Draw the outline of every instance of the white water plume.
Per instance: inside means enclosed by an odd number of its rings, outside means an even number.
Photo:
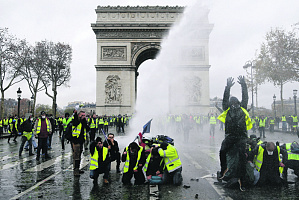
[[[136,136],[138,132],[142,132],[142,126],[152,119],[151,135],[165,134],[163,128],[167,114],[183,114],[184,112],[183,108],[186,102],[186,97],[184,83],[184,76],[190,76],[193,72],[189,70],[180,70],[180,67],[185,65],[192,66],[192,48],[188,48],[193,45],[200,43],[202,39],[201,35],[202,31],[202,27],[200,25],[202,21],[207,21],[207,19],[202,17],[207,17],[208,9],[202,7],[202,3],[198,2],[197,3],[186,7],[184,13],[179,21],[171,28],[167,37],[163,40],[159,54],[155,60],[147,61],[140,66],[138,70],[139,71],[137,97],[135,109],[136,110],[130,123],[130,128],[129,133]],[[177,105],[181,106],[176,111]]]

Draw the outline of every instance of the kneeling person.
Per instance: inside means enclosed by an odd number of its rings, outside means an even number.
[[[163,183],[167,183],[171,181],[171,177],[172,179],[172,183],[177,186],[182,184],[182,181],[183,179],[181,174],[182,170],[182,165],[177,151],[175,147],[170,144],[163,142],[158,150],[159,155],[163,158],[164,161],[166,166],[166,170],[164,171],[162,179]]]
[[[117,173],[120,173],[120,155],[118,143],[114,138],[114,134],[113,133],[109,133],[108,136],[108,140],[105,140],[104,143],[104,147],[107,147],[109,150],[111,158],[111,162],[116,161],[117,165],[116,163],[116,169]]]
[[[91,160],[90,161],[90,178],[95,180],[92,182],[95,184],[97,184],[97,182],[99,174],[104,174],[103,179],[104,177],[104,183],[107,184],[110,182],[108,181],[109,175],[109,170],[110,158],[108,152],[108,148],[104,147],[103,148],[103,143],[101,138],[99,137],[97,137],[95,142],[92,142],[90,145]]]
[[[127,185],[131,184],[131,180],[134,174],[135,181],[135,184],[138,185],[142,184],[145,182],[145,178],[143,173],[142,168],[145,162],[145,156],[143,148],[133,141],[130,145],[125,148],[122,157],[122,161],[125,162],[124,167],[122,180],[123,184],[127,184]]]

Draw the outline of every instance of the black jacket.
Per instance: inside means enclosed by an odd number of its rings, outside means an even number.
[[[138,154],[139,149],[138,149],[136,154],[134,155],[129,151],[128,150],[130,159],[129,167],[129,171],[132,171],[133,169],[136,165]],[[139,171],[143,166],[144,165],[146,160],[145,155],[145,154],[144,150],[142,150],[140,159],[138,165],[141,164],[142,164],[142,166],[138,166]],[[122,162],[125,162],[126,160],[126,158],[127,154],[122,154]],[[126,147],[124,150],[125,153],[126,149]]]
[[[241,85],[242,89],[242,100],[240,103],[240,107],[236,108],[232,108],[229,101],[230,95],[230,87],[226,86],[224,93],[222,107],[223,111],[226,111],[229,107],[230,109],[227,113],[225,121],[225,134],[232,134],[236,136],[246,136],[247,134],[247,130],[245,118],[246,114],[244,112],[241,108],[242,107],[247,110],[248,98],[248,92],[246,83]]]
[[[76,112],[74,115],[74,119],[72,121],[72,127],[77,126],[81,123],[82,125],[80,134],[78,138],[77,137],[73,137],[72,140],[73,143],[76,144],[81,144],[81,145],[83,144],[85,140],[84,135],[84,129],[85,127],[87,133],[90,129],[88,125],[87,126],[87,122],[86,119],[82,121],[80,119],[79,121],[78,115]]]

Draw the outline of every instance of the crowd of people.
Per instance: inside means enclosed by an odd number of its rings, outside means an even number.
[[[8,142],[16,142],[17,135],[22,135],[19,151],[20,158],[24,149],[29,150],[29,156],[36,155],[36,160],[50,158],[48,151],[51,147],[53,133],[57,131],[62,144],[61,149],[65,149],[66,139],[71,145],[73,156],[74,176],[79,176],[83,171],[79,169],[83,150],[90,150],[90,177],[96,185],[99,175],[103,174],[103,182],[108,185],[111,166],[111,162],[116,162],[116,173],[121,173],[120,164],[124,163],[122,179],[123,184],[130,185],[133,176],[137,185],[146,183],[155,184],[171,183],[177,185],[182,185],[182,164],[172,139],[166,136],[158,136],[154,138],[144,138],[140,132],[137,142],[132,142],[121,152],[113,133],[108,132],[110,128],[115,127],[117,135],[123,135],[125,132],[124,127],[129,124],[130,117],[125,115],[109,116],[86,115],[84,111],[74,110],[73,114],[66,113],[62,116],[55,119],[52,115],[47,115],[43,110],[38,118],[31,116],[27,118],[10,117],[0,120],[0,130],[9,133]],[[298,121],[297,116],[293,116],[277,118],[261,116],[249,117],[247,85],[243,76],[239,76],[238,81],[242,89],[242,100],[230,95],[230,90],[234,83],[234,78],[228,78],[223,97],[222,108],[215,106],[221,112],[220,116],[212,113],[206,116],[202,115],[169,115],[158,121],[159,130],[165,132],[171,131],[180,132],[184,138],[184,142],[189,142],[189,131],[194,128],[197,133],[203,131],[203,126],[209,124],[210,128],[210,138],[215,137],[216,124],[220,124],[220,130],[226,132],[219,151],[220,169],[217,173],[217,180],[226,187],[238,185],[241,191],[245,191],[245,186],[264,185],[281,185],[287,182],[287,169],[293,169],[295,175],[299,176],[299,145],[295,140],[284,144],[262,141],[266,138],[265,131],[266,127],[273,133],[275,124],[278,128],[279,121],[282,125],[282,131],[289,131],[297,133]],[[248,136],[248,130],[252,130],[252,135]],[[258,129],[260,137],[255,136]],[[98,133],[106,137],[97,137]]]
[[[234,78],[228,78],[224,93],[222,107],[223,112],[218,117],[219,120],[225,124],[225,138],[222,142],[220,150],[220,164],[221,170],[217,172],[217,179],[220,183],[224,182],[225,187],[230,187],[238,185],[241,191],[245,191],[245,186],[251,186],[258,185],[262,186],[267,185],[282,185],[287,182],[287,170],[289,168],[294,170],[295,175],[299,176],[299,144],[295,141],[280,145],[277,141],[275,145],[273,142],[262,141],[265,137],[266,118],[262,116],[258,118],[251,119],[247,110],[248,98],[247,86],[243,77],[239,75],[238,81],[242,89],[242,100],[240,101],[235,97],[230,95],[230,90],[234,83]],[[248,137],[248,130],[252,129],[255,121],[256,120],[260,134],[259,139],[254,133]],[[270,118],[269,122],[270,126],[274,123]],[[270,132],[274,128],[270,128]]]
[[[70,143],[73,155],[74,176],[80,176],[84,171],[80,169],[81,156],[84,149],[90,151],[90,178],[92,178],[94,184],[98,184],[98,178],[100,174],[104,174],[103,181],[105,184],[109,184],[109,176],[111,168],[111,162],[116,162],[116,173],[121,173],[120,164],[124,161],[122,180],[123,184],[127,185],[131,184],[131,180],[134,176],[135,181],[134,184],[143,184],[145,183],[158,184],[172,183],[179,186],[182,182],[182,165],[177,150],[174,146],[173,140],[164,140],[163,138],[171,139],[168,136],[156,138],[144,138],[140,132],[137,142],[131,142],[121,153],[118,144],[113,133],[109,133],[105,122],[109,121],[108,125],[112,127],[115,126],[117,131],[120,120],[124,126],[129,123],[128,117],[125,121],[125,116],[118,115],[114,120],[107,117],[99,117],[95,115],[87,116],[85,112],[74,110],[73,114],[65,113],[64,117],[54,119],[52,115],[47,115],[43,110],[38,118],[34,118],[30,116],[26,119],[14,117],[10,117],[8,121],[8,131],[9,135],[8,142],[13,138],[13,142],[16,142],[16,138],[21,135],[22,136],[19,148],[19,155],[21,158],[24,149],[28,150],[30,156],[36,155],[36,160],[40,162],[40,159],[46,160],[50,158],[48,151],[51,147],[53,133],[57,131],[62,144],[61,149],[65,149],[66,142]],[[96,137],[98,132],[101,133],[102,137]],[[38,142],[35,142],[36,138]]]

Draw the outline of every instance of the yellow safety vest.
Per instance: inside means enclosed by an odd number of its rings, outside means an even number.
[[[159,148],[158,152],[161,157],[163,157],[164,162],[166,166],[168,172],[170,173],[181,167],[182,167],[182,165],[176,149],[175,147],[170,144],[169,143],[166,150],[164,150],[161,148]]]
[[[152,154],[150,153],[147,158],[142,170],[143,170],[144,175],[146,176],[146,173],[148,169],[148,167],[151,157]],[[160,163],[160,167],[161,166],[163,162],[163,158]],[[164,165],[164,167],[163,170],[165,167]]]
[[[90,118],[91,121],[90,128],[98,128],[98,120],[97,118],[95,123],[93,118]]]
[[[104,123],[104,125],[108,126],[109,122],[108,124],[108,120],[105,120]]]
[[[104,124],[104,122],[103,118],[100,118],[99,120],[99,124]]]
[[[293,118],[293,122],[298,122],[298,120],[297,116],[292,116]]]
[[[129,164],[130,160],[129,153],[129,149],[127,146],[125,151],[127,152],[126,160],[124,166],[124,173],[127,173],[129,169]],[[139,149],[136,163],[135,168],[134,166],[133,170],[137,170],[138,168],[138,164],[140,160],[142,151],[143,149],[143,147],[139,146]]]
[[[39,118],[38,123],[36,130],[36,134],[39,134],[41,130],[41,118],[40,120]],[[47,126],[47,132],[50,132],[50,128],[49,124],[50,124],[49,120],[46,118],[45,118]]]
[[[282,116],[282,121],[286,121],[286,117],[284,116]]]
[[[177,116],[175,119],[176,122],[181,122],[181,116]]]
[[[270,124],[275,124],[275,120],[270,120]]]
[[[68,125],[72,120],[72,119],[70,116],[66,121],[66,118],[63,118],[62,122],[64,131],[66,131],[66,129]]]
[[[286,143],[286,148],[288,155],[288,160],[299,160],[299,154],[293,153],[291,151],[291,144],[293,143]]]
[[[259,120],[259,127],[265,127],[266,121],[266,119],[263,119]]]
[[[30,140],[30,139],[32,136],[32,132],[27,132],[23,131],[23,136],[24,136],[28,139],[26,140]]]
[[[94,170],[98,168],[98,152],[96,147],[95,146],[95,150],[93,155],[91,155],[90,164],[90,170]],[[104,147],[103,148],[103,160],[104,162],[108,153],[108,148]]]
[[[3,124],[7,126],[8,124],[8,119],[4,119],[3,122]]]
[[[245,110],[242,106],[241,108],[245,114],[246,115],[245,117],[246,125],[246,129],[249,130],[251,129],[253,125],[252,126],[251,118],[250,120],[249,114],[246,109]],[[224,123],[225,123],[226,116],[228,111],[231,109],[229,108],[221,114],[219,115],[217,119]]]
[[[72,137],[76,137],[79,138],[81,132],[82,124],[81,123],[77,126],[72,126],[72,131],[73,129],[72,133]],[[86,128],[84,128],[84,138],[86,141]]]
[[[216,124],[216,118],[217,117],[214,116],[210,117],[210,124]]]
[[[254,164],[255,164],[257,170],[260,171],[261,167],[262,167],[263,159],[264,148],[261,146],[259,146],[258,154],[256,158],[256,160]],[[278,155],[279,162],[281,162],[280,155],[280,147],[278,146],[277,145]],[[279,167],[279,171],[282,175],[283,169],[283,167]]]

